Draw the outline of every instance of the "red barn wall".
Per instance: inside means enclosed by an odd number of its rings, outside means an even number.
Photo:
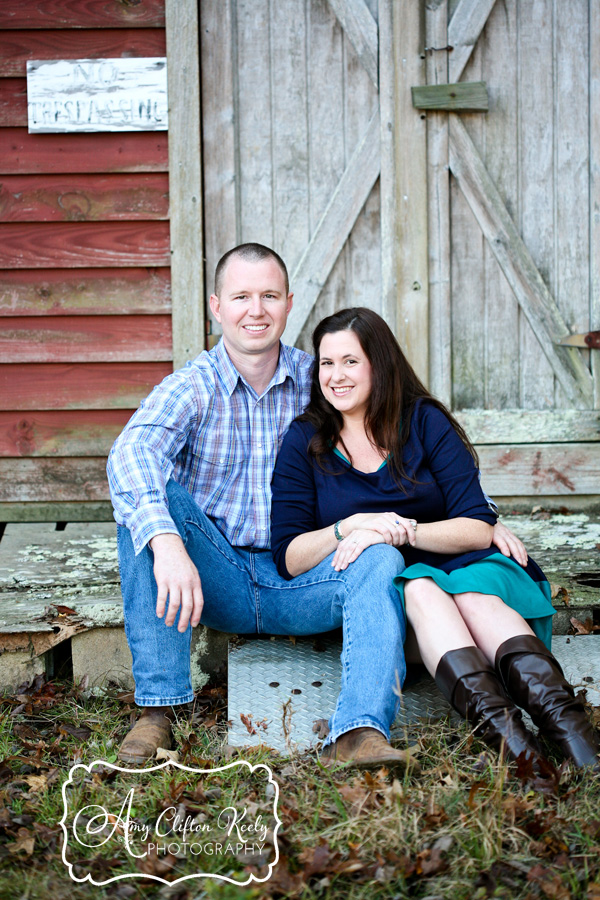
[[[141,400],[172,368],[167,133],[28,134],[27,126],[26,60],[31,59],[62,59],[166,56],[164,0],[141,0],[136,5],[98,0],[4,0],[0,5],[0,521],[110,518],[104,462],[112,442]]]

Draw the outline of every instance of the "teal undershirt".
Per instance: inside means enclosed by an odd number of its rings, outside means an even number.
[[[333,452],[339,457],[351,466],[350,462],[345,455],[340,452],[337,448],[334,448]],[[380,466],[379,465],[377,472],[381,469],[387,464],[387,460],[384,460]],[[364,474],[372,474],[370,473],[361,473]],[[359,469],[355,471],[360,471]]]

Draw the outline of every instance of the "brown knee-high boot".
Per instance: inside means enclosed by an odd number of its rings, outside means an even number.
[[[573,689],[566,679],[558,662],[541,640],[531,635],[519,635],[504,642],[497,650],[495,664],[498,672],[508,693],[518,705],[527,711],[543,735],[555,741],[563,752],[578,766],[590,766],[600,771],[598,755],[600,751],[600,740],[585,711],[583,703],[576,698]]]
[[[436,669],[435,680],[440,690],[458,712],[476,727],[475,732],[485,743],[497,750],[503,749],[508,758],[517,758],[522,753],[536,758],[543,755],[534,735],[525,726],[520,712],[506,694],[496,673],[480,649],[473,646],[449,651],[441,659]]]

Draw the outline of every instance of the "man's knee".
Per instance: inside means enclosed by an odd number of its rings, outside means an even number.
[[[178,528],[187,521],[201,512],[200,508],[186,489],[172,479],[167,482],[166,489],[166,497],[170,515]]]
[[[367,573],[371,577],[390,582],[405,569],[405,561],[400,551],[391,545],[383,544],[377,544],[366,548],[357,559],[348,568],[348,573],[354,566],[357,575]]]
[[[166,485],[166,494],[169,505],[178,504],[186,505],[193,500],[188,491],[177,482],[170,478]]]

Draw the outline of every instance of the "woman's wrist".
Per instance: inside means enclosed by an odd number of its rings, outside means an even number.
[[[361,518],[361,514],[355,514],[337,521],[334,525],[334,533],[338,542],[347,537],[356,527],[362,527],[359,521]]]

